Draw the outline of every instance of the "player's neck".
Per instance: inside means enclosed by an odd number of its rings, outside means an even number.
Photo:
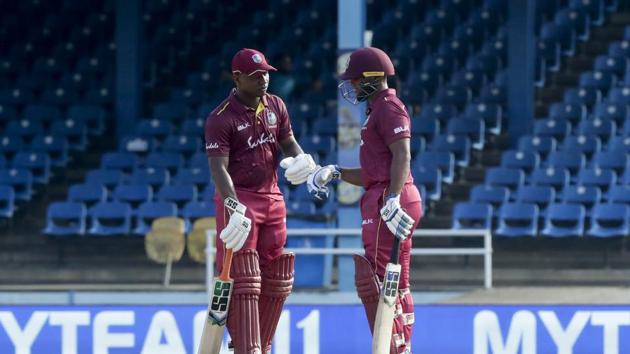
[[[387,82],[382,82],[381,85],[379,85],[378,89],[367,99],[368,103],[372,103],[372,102],[376,96],[377,96],[383,91],[388,89],[389,88]]]
[[[235,96],[239,102],[251,108],[255,109],[258,107],[261,98],[256,96],[252,96],[245,94],[237,89],[236,88],[235,95]]]

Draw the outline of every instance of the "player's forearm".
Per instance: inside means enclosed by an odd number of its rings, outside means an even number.
[[[236,195],[235,189],[231,178],[224,163],[220,160],[211,158],[209,163],[212,177],[217,191],[222,200],[224,200],[228,197],[238,199]]]
[[[351,184],[359,186],[362,186],[361,173],[361,168],[341,168],[341,174],[340,178],[344,181]]]
[[[390,184],[388,189],[388,193],[400,194],[409,174],[410,168],[410,154],[403,152],[393,154],[392,163],[390,169]]]
[[[291,136],[280,142],[280,147],[283,154],[287,157],[294,157],[298,155],[303,153],[303,151],[293,136]]]

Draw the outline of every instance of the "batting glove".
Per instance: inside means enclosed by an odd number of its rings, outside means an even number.
[[[380,213],[388,228],[394,235],[402,241],[404,241],[411,233],[414,221],[402,208],[400,204],[400,196],[396,194],[390,194],[385,201],[385,205],[381,208]]]
[[[229,197],[224,200],[225,207],[232,212],[228,223],[221,232],[220,237],[225,244],[226,248],[231,249],[235,252],[239,251],[243,246],[248,236],[251,229],[251,220],[245,216],[246,207],[235,199],[230,197]]]
[[[280,166],[285,169],[285,178],[294,185],[297,185],[305,182],[309,174],[314,171],[317,167],[311,155],[307,154],[300,154],[295,157],[288,157],[284,159],[280,162]]]
[[[329,191],[327,184],[334,180],[339,179],[341,175],[341,169],[336,165],[328,165],[323,167],[319,166],[308,176],[307,181],[307,187],[308,191],[314,199],[321,200],[325,200],[329,196]]]

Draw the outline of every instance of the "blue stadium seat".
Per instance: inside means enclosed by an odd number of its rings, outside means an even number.
[[[51,122],[57,121],[62,119],[62,114],[58,107],[52,105],[34,104],[30,104],[25,107],[22,117],[25,120],[32,122],[38,122],[49,126]]]
[[[438,89],[434,100],[437,104],[446,105],[452,105],[456,107],[461,110],[470,102],[472,98],[472,94],[471,90],[467,87],[456,86],[452,85],[448,85]]]
[[[525,179],[525,175],[523,171],[519,169],[515,169],[500,167],[494,167],[490,168],[486,171],[485,184],[491,186],[506,187],[513,191],[523,184]]]
[[[554,21],[557,24],[562,27],[568,27],[572,29],[575,33],[577,37],[580,41],[585,41],[589,39],[590,35],[590,19],[588,15],[582,12],[572,9],[568,8],[564,8],[559,11],[555,14]]]
[[[166,168],[172,175],[176,175],[179,170],[183,168],[185,160],[183,155],[179,153],[171,152],[151,152],[147,157],[145,163],[147,167],[152,168]]]
[[[215,196],[215,187],[213,183],[209,183],[206,187],[206,188],[202,190],[198,197],[200,201],[213,201]]]
[[[540,137],[551,137],[557,140],[561,141],[569,134],[571,129],[571,125],[568,121],[558,120],[539,120],[534,122],[534,135]]]
[[[183,122],[181,126],[180,133],[183,135],[191,137],[201,137],[204,135],[205,119],[205,115],[204,118],[188,119]]]
[[[611,203],[630,204],[630,184],[624,184],[620,185],[612,185],[609,190],[608,195],[608,201]]]
[[[85,122],[88,128],[88,134],[97,136],[103,134],[105,127],[105,118],[106,112],[101,106],[95,105],[73,105],[69,107],[67,118],[72,120]]]
[[[630,104],[630,87],[626,86],[622,87],[614,88],[610,91],[608,99],[612,102],[621,104],[626,105]]]
[[[86,224],[87,210],[84,204],[71,202],[54,202],[49,205],[47,211],[46,226],[42,233],[51,236],[60,236],[83,235],[86,229]]]
[[[440,125],[438,119],[423,119],[414,117],[412,121],[411,130],[412,135],[418,136],[430,142],[434,137],[439,134]]]
[[[627,154],[623,151],[615,150],[613,151],[601,151],[595,154],[592,159],[592,166],[597,167],[601,169],[611,169],[615,171],[618,175],[622,174],[628,165],[629,160]]]
[[[630,232],[630,226],[629,222],[630,218],[630,207],[626,204],[598,204],[593,207],[590,222],[590,227],[587,233],[589,236],[598,237],[626,237]]]
[[[15,210],[15,193],[13,187],[6,185],[0,185],[0,217],[9,219],[13,217]]]
[[[123,179],[123,175],[122,171],[114,169],[110,170],[100,169],[94,169],[87,172],[85,183],[90,184],[100,184],[105,186],[109,190],[107,191],[112,191],[115,186],[120,183]]]
[[[423,153],[416,157],[415,166],[428,168],[435,167],[439,168],[441,172],[443,182],[449,184],[453,183],[454,179],[455,171],[454,173],[455,159],[453,153],[448,152],[428,151]]]
[[[176,204],[174,203],[162,201],[158,201],[154,202],[146,202],[141,204],[135,211],[136,219],[136,225],[133,231],[134,234],[144,236],[150,229],[154,219],[162,217],[176,217],[178,214],[178,209]]]
[[[542,39],[537,41],[537,53],[548,70],[552,72],[557,72],[560,70],[561,62],[561,49],[560,44],[555,41],[551,39]]]
[[[183,209],[182,213],[182,217],[184,217],[190,226],[195,220],[199,218],[217,216],[216,207],[214,201],[210,200],[208,201],[193,201],[186,203]]]
[[[51,165],[49,156],[45,153],[27,152],[18,152],[14,157],[12,166],[17,169],[25,169],[31,172],[33,178],[33,182],[39,184],[48,184],[50,177],[50,173]]]
[[[598,105],[595,109],[593,114],[594,120],[611,121],[615,122],[619,127],[630,117],[627,105],[625,105],[613,102],[605,101]]]
[[[449,134],[443,134],[435,137],[432,146],[434,151],[441,152],[448,152],[453,153],[457,165],[464,167],[468,166],[470,159],[471,140],[467,138],[468,137]]]
[[[498,212],[498,226],[494,232],[495,235],[505,237],[518,237],[525,236],[534,237],[537,235],[538,227],[539,209],[537,205],[525,202],[518,202],[514,203],[507,203],[502,205]]]
[[[153,151],[156,144],[155,140],[150,138],[134,135],[126,136],[120,140],[119,144],[118,151],[123,152],[133,153],[139,156],[146,156],[149,152]]]
[[[599,188],[594,186],[569,185],[564,188],[562,192],[562,199],[564,203],[571,204],[579,204],[585,207],[585,215],[589,217],[591,208],[601,200],[601,192]]]
[[[566,169],[570,172],[571,176],[576,176],[580,169],[586,166],[586,160],[584,154],[578,153],[574,151],[556,151],[550,153],[545,163],[545,165],[549,167],[553,167],[559,169]]]
[[[29,201],[33,195],[33,177],[31,172],[26,169],[0,169],[0,185],[6,185],[11,186],[14,190],[16,200]]]
[[[601,140],[596,136],[578,135],[580,136],[568,136],[564,141],[562,147],[563,151],[571,152],[575,152],[583,154],[588,158],[589,158],[595,153],[601,150]]]
[[[492,208],[490,204],[486,203],[474,203],[460,202],[455,205],[453,213],[452,224],[452,228],[457,230],[462,229],[491,229],[492,221]]]
[[[101,169],[115,169],[120,170],[125,173],[130,173],[138,164],[138,158],[135,154],[128,152],[107,152],[102,156],[101,161]]]
[[[556,198],[556,192],[553,187],[546,185],[526,185],[519,187],[516,193],[516,202],[523,203],[536,204],[540,212],[541,217],[546,213],[546,209],[550,203],[554,202]]]
[[[470,193],[470,201],[474,203],[486,203],[491,205],[495,208],[508,201],[510,194],[510,190],[506,187],[498,186],[482,185],[478,185],[473,187]]]
[[[412,72],[409,76],[407,84],[410,90],[422,91],[429,95],[433,95],[440,86],[442,85],[443,77],[439,72],[429,71],[421,71],[419,72]]]
[[[37,121],[31,121],[23,119],[21,120],[8,122],[5,130],[5,134],[11,136],[16,136],[21,138],[26,141],[31,141],[34,136],[44,134],[44,129],[41,123]]]
[[[597,104],[601,102],[602,97],[602,93],[599,89],[592,87],[581,87],[577,88],[571,88],[565,91],[564,96],[564,103],[582,104],[586,105],[589,109],[593,107]]]
[[[556,120],[563,120],[571,122],[572,124],[576,124],[581,121],[586,119],[587,115],[587,110],[586,106],[582,104],[575,103],[556,102],[550,105],[549,112],[549,118]]]
[[[147,183],[142,184],[120,184],[116,186],[112,194],[112,199],[115,201],[122,202],[128,204],[132,209],[136,209],[139,205],[145,202],[149,202],[153,200],[153,188]],[[134,213],[131,210],[130,213]]]
[[[332,272],[332,255],[307,255],[296,258],[295,263],[296,277],[295,275],[294,286],[298,288],[311,287],[324,287],[330,285]],[[286,247],[291,248],[334,248],[334,236],[288,236]],[[287,220],[287,229],[302,229],[306,228],[313,229],[323,229],[329,227],[326,222],[312,221],[289,217]]]
[[[531,151],[539,154],[541,158],[545,159],[551,151],[555,151],[556,149],[557,143],[555,138],[548,136],[531,136],[527,135],[519,138],[518,146],[518,150],[523,151]]]
[[[594,69],[598,71],[608,72],[615,75],[620,78],[624,76],[628,65],[628,60],[625,56],[613,55],[601,55],[596,57],[594,65]]]
[[[502,128],[502,109],[500,105],[495,104],[479,103],[475,103],[467,106],[464,116],[468,119],[479,119],[485,121],[486,130],[490,133],[496,135],[500,135]]]
[[[456,107],[452,105],[434,104],[428,104],[424,105],[419,118],[420,121],[437,119],[440,123],[441,127],[446,127],[447,121],[452,118],[456,117],[457,113]]]
[[[569,0],[569,7],[574,10],[578,11],[588,16],[592,22],[593,25],[597,26],[601,26],[604,22],[605,18],[604,9],[604,0],[591,0],[587,1],[581,0]]]
[[[33,152],[44,153],[50,157],[51,165],[55,167],[63,167],[67,165],[68,161],[68,140],[61,136],[51,135],[39,135],[34,137],[31,144],[31,148]]]
[[[159,189],[156,195],[156,199],[160,201],[172,202],[177,204],[178,208],[182,209],[186,203],[197,200],[198,191],[196,185],[166,185]]]
[[[596,71],[592,72],[585,72],[580,75],[579,82],[579,86],[583,88],[592,88],[596,89],[601,92],[605,95],[610,89],[616,85],[616,79],[614,75],[608,72],[602,71]]]
[[[184,103],[176,102],[168,102],[164,103],[161,103],[155,106],[153,110],[153,118],[157,120],[174,122],[181,121],[188,117],[188,109]]]
[[[182,168],[178,173],[175,178],[175,184],[191,184],[196,186],[200,190],[204,189],[207,184],[211,183],[211,176],[208,168]]]
[[[553,203],[548,206],[545,221],[545,226],[541,233],[543,236],[552,237],[581,237],[584,233],[584,228],[585,210],[584,206],[577,204],[571,204]]]
[[[507,150],[502,153],[501,158],[501,167],[511,168],[512,169],[521,169],[526,173],[530,173],[533,169],[538,167],[540,162],[539,154],[530,150]]]
[[[580,170],[577,177],[577,181],[578,185],[587,186],[591,186],[598,187],[602,192],[606,193],[611,186],[615,185],[617,178],[617,174],[613,170],[609,169],[603,169],[596,167],[592,168],[585,168]]]
[[[437,50],[438,55],[443,56],[455,58],[458,63],[464,63],[467,57],[473,52],[473,48],[469,43],[463,42],[456,38],[450,39],[452,40],[441,41]]]
[[[426,72],[433,72],[446,77],[450,76],[454,68],[455,64],[454,58],[445,56],[441,56],[436,54],[432,54],[425,57],[422,63],[422,70]]]
[[[66,138],[68,142],[69,148],[75,150],[84,151],[87,146],[87,127],[84,122],[80,121],[76,121],[71,119],[62,120],[56,121],[52,123],[51,133],[54,135],[62,136]]]
[[[94,205],[100,202],[105,202],[107,199],[107,190],[104,185],[98,184],[85,183],[81,184],[75,184],[70,186],[68,194],[68,201],[71,202],[81,203],[85,205],[88,209]]]
[[[471,69],[459,71],[452,76],[450,83],[450,85],[457,86],[467,87],[471,89],[473,94],[478,93],[482,87],[486,84],[487,79],[485,73],[480,70],[474,70]]]
[[[173,133],[173,126],[169,121],[165,120],[153,119],[148,120],[141,120],[136,124],[135,133],[139,135],[151,138],[154,138],[161,141],[168,135]]]
[[[596,136],[603,140],[601,141],[607,142],[610,137],[615,135],[616,131],[616,125],[614,121],[609,121],[597,119],[592,120],[586,120],[579,123],[578,128],[578,133],[588,136]]]
[[[131,231],[132,210],[129,204],[116,201],[111,202],[102,202],[95,205],[89,210],[89,214],[91,222],[91,226],[88,231],[89,235],[94,236],[128,235]]]
[[[170,183],[171,177],[169,171],[165,168],[137,168],[133,170],[133,171],[129,179],[129,183],[134,184],[149,184],[154,190],[158,190],[160,188],[164,185]]]
[[[476,120],[460,118],[454,118],[449,120],[447,130],[448,134],[466,136],[472,143],[472,148],[478,150],[482,150],[485,142],[485,125],[483,120]]]
[[[442,173],[438,166],[428,166],[416,165],[412,170],[412,176],[416,185],[420,185],[424,186],[426,199],[435,200],[440,200],[441,196]]]
[[[561,25],[550,22],[543,25],[541,29],[540,36],[541,39],[551,41],[559,44],[561,49],[562,53],[567,56],[572,56],[575,54],[576,42],[576,37],[574,32],[571,27],[565,25]]]
[[[541,186],[549,186],[554,188],[557,193],[561,191],[565,186],[569,184],[570,178],[570,174],[568,170],[564,168],[549,167],[535,169],[531,174],[530,181],[532,185]]]
[[[626,153],[630,153],[630,136],[614,136],[610,141],[608,145],[608,149],[611,151],[622,151]]]
[[[611,42],[608,48],[608,55],[616,57],[630,57],[630,41],[626,40],[622,40],[624,41],[615,41]]]
[[[21,105],[31,103],[35,101],[34,95],[32,91],[28,89],[18,89],[20,88],[10,89],[6,89],[0,90],[0,104]]]

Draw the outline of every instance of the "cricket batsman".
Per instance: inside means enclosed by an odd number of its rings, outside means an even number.
[[[328,194],[327,184],[336,178],[366,188],[360,203],[362,218],[362,238],[366,256],[355,255],[355,283],[359,297],[364,305],[370,329],[374,334],[374,325],[379,298],[380,286],[383,280],[386,265],[390,259],[394,239],[398,238],[400,242],[399,261],[401,268],[390,353],[411,353],[411,339],[414,316],[413,300],[409,288],[410,251],[412,247],[412,234],[422,215],[421,198],[410,174],[410,118],[404,104],[396,95],[396,90],[388,88],[387,77],[395,75],[394,66],[386,53],[377,48],[369,47],[356,50],[350,56],[347,68],[341,75],[342,82],[339,87],[344,98],[352,103],[367,102],[366,118],[361,129],[360,154],[360,168],[342,168],[336,165],[320,166],[308,177],[307,188],[317,198]]]
[[[216,188],[215,203],[217,208],[216,271],[220,273],[227,248],[233,251],[231,270],[233,285],[227,319],[227,327],[236,354],[271,354],[271,344],[284,302],[292,290],[294,275],[294,254],[283,254],[286,237],[286,210],[276,174],[280,152],[287,157],[281,162],[286,178],[293,184],[303,183],[316,166],[311,156],[304,153],[294,138],[286,106],[280,97],[267,93],[270,71],[277,71],[274,67],[268,64],[264,54],[256,50],[246,48],[237,52],[232,59],[232,75],[235,87],[224,101],[210,113],[205,125],[205,147],[211,172]]]

